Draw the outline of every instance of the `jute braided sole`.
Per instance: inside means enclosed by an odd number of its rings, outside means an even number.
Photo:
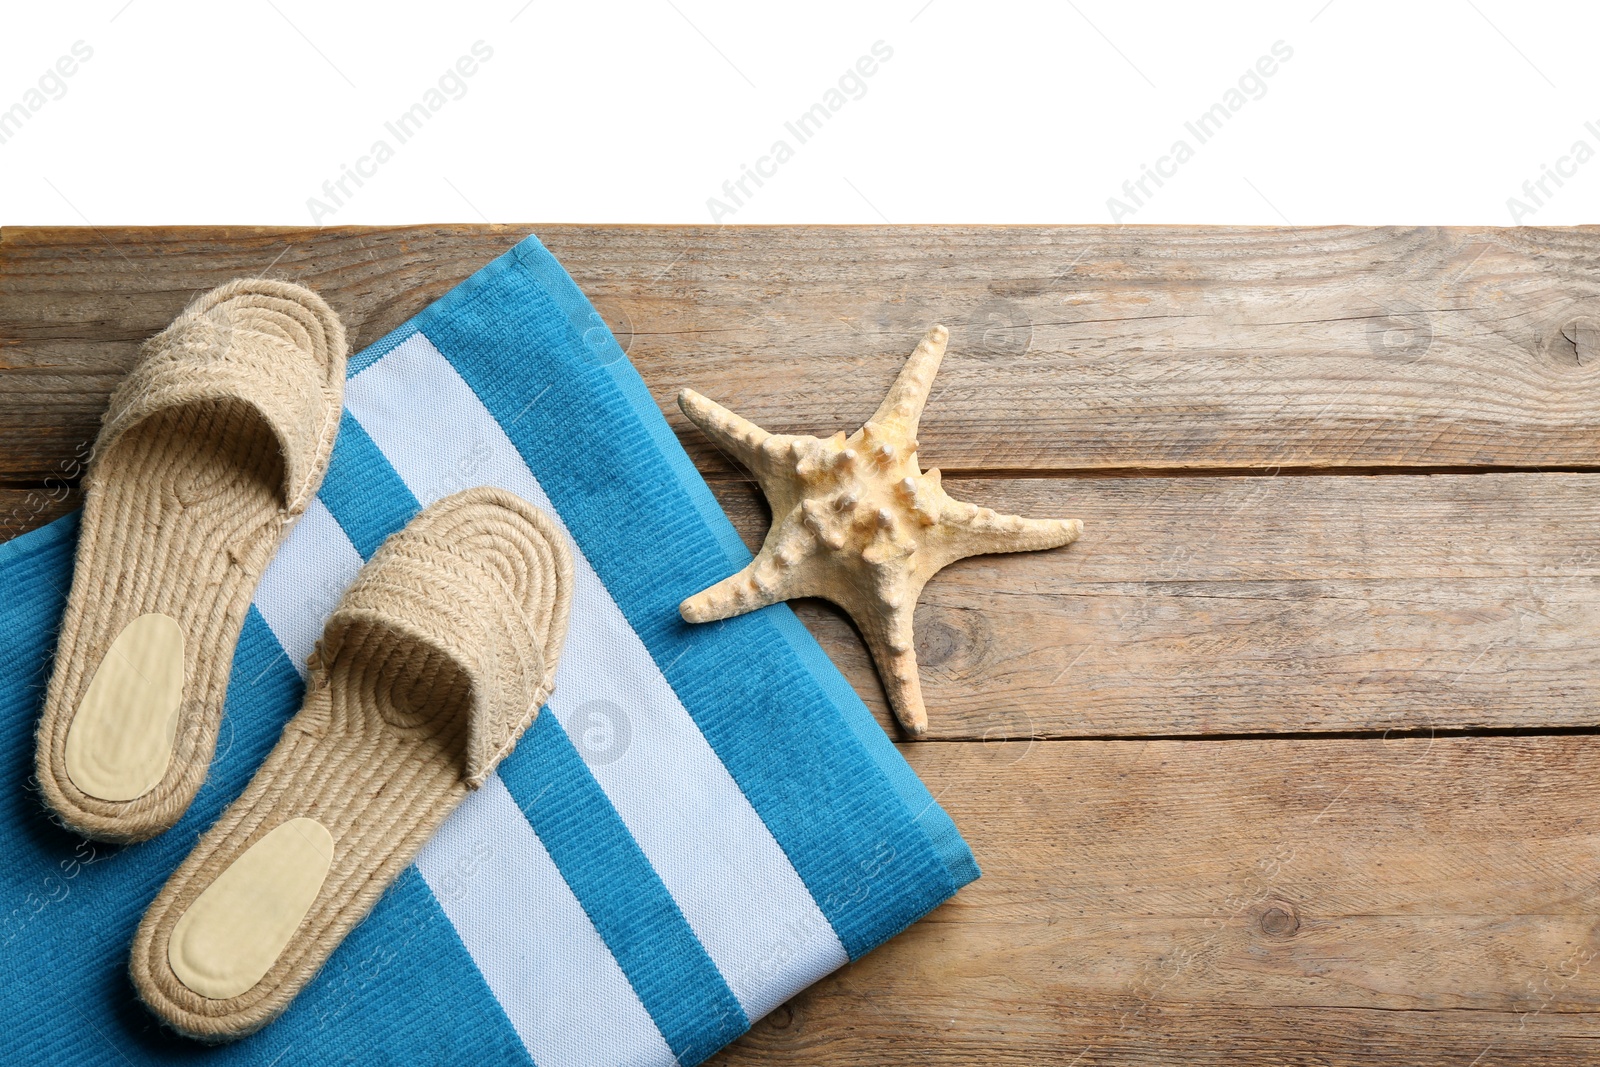
[[[133,942],[130,970],[137,992],[154,1013],[178,1031],[207,1042],[227,1041],[259,1029],[285,1009],[455,807],[490,774],[532,721],[551,690],[570,611],[573,567],[564,534],[552,520],[518,498],[498,489],[471,489],[436,502],[380,547],[336,609],[320,642],[305,703],[243,794],[204,836],[147,910]]]
[[[168,828],[184,814],[204,779],[215,747],[235,646],[261,572],[321,480],[338,429],[346,350],[338,316],[313,292],[291,283],[246,278],[201,296],[166,330],[146,344],[140,361],[114,396],[84,482],[86,494],[75,569],[37,739],[36,771],[44,799],[63,824],[87,837],[124,842],[143,840]]]

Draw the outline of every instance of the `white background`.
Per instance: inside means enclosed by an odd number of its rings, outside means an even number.
[[[1536,205],[1521,188],[1583,141],[1600,152],[1600,5],[1493,0],[1232,3],[1023,3],[908,0],[776,6],[704,0],[588,4],[533,0],[361,5],[298,0],[242,0],[238,3],[96,0],[71,4],[5,4],[0,42],[0,109],[40,104],[0,146],[0,224],[535,222],[713,222],[708,198],[723,198],[726,223],[1113,222],[1108,200],[1151,164],[1184,137],[1196,154],[1121,221],[1140,223],[1571,224],[1595,220],[1600,202],[1600,158],[1576,167]],[[417,102],[479,40],[493,53],[411,140],[399,145],[383,125]],[[783,126],[818,101],[879,40],[893,53],[811,140],[799,145]],[[1203,146],[1183,127],[1214,104],[1279,40],[1294,54]],[[795,154],[735,208],[721,188],[783,137]],[[395,154],[336,204],[323,189],[382,138]],[[30,89],[80,40],[93,54],[71,77]],[[1513,219],[1511,196],[1531,210]]]

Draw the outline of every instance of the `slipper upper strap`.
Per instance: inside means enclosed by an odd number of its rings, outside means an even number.
[[[145,344],[140,361],[114,393],[95,448],[103,456],[130,429],[158,413],[193,405],[236,399],[251,406],[275,434],[284,460],[283,500],[286,519],[300,515],[321,482],[338,429],[342,406],[345,335],[337,316],[318,295],[298,285],[266,279],[240,279],[197,298],[170,326]]]
[[[334,667],[344,655],[387,656],[402,642],[406,659],[414,658],[417,644],[444,655],[469,680],[470,694],[467,709],[464,779],[472,789],[481,785],[534,719],[553,682],[535,638],[536,630],[501,574],[431,538],[398,536],[385,543],[361,572],[330,619],[311,659],[312,687],[326,685]]]

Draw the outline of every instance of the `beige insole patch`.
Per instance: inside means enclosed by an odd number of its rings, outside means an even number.
[[[315,819],[300,817],[277,826],[250,847],[198,896],[176,923],[168,946],[168,959],[174,973],[185,986],[208,999],[230,999],[254,987],[275,963],[318,896],[333,859],[333,838],[327,828]]]
[[[132,801],[152,790],[164,777],[172,755],[184,682],[184,636],[178,623],[168,615],[153,613],[134,618],[115,639],[98,667],[69,727],[65,745],[65,764],[69,780],[87,795],[109,801]]]

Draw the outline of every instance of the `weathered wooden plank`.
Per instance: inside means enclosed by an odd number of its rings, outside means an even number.
[[[933,739],[1114,736],[1592,726],[1600,683],[1600,475],[1546,473],[1368,477],[951,479],[952,493],[1004,510],[1085,518],[1086,536],[1068,550],[963,561],[941,573],[923,593],[917,616],[918,647]],[[843,613],[817,602],[800,602],[797,612],[892,734],[896,735],[871,663]],[[0,491],[0,537],[48,521],[76,503],[54,482],[47,488]],[[712,485],[748,544],[757,545],[769,522],[759,496],[747,483],[716,480]]]
[[[972,845],[986,875],[912,930],[786,1004],[718,1063],[1379,1064],[1590,1063],[1600,1051],[1600,864],[1600,822],[1589,796],[1600,769],[1600,747],[1587,737],[965,744],[907,745],[903,749]]]
[[[942,571],[923,591],[917,612],[917,643],[932,738],[1117,736],[1589,726],[1595,723],[1595,693],[1600,691],[1600,475],[1543,473],[1470,475],[1121,478],[956,478],[947,483],[952,494],[1008,512],[1082,518],[1086,531],[1078,544],[1050,552],[968,559]],[[801,603],[798,612],[889,730],[894,730],[871,665],[843,614],[819,603]],[[757,546],[769,523],[759,494],[747,481],[711,483],[749,545]]]
[[[615,327],[657,398],[703,468],[722,465],[671,407],[677,388],[692,384],[777,431],[851,429],[869,413],[916,338],[932,320],[952,324],[955,338],[922,434],[926,462],[954,470],[1265,467],[1593,465],[1600,353],[1590,352],[1600,281],[1600,229],[1279,229],[1172,227],[821,227],[775,228],[541,226],[538,230]],[[349,321],[358,345],[376,339],[532,228],[441,226],[386,229],[6,229],[0,233],[0,435],[20,441],[0,455],[0,476],[39,476],[91,435],[107,391],[131,362],[138,342],[165,324],[192,293],[243,273],[271,272],[317,286]]]

